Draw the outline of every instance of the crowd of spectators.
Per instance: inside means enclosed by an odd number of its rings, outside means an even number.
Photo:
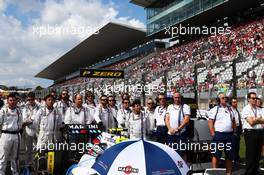
[[[129,66],[130,66],[135,63],[142,58],[142,55],[138,56],[134,58],[131,58],[127,60],[123,61],[120,62],[109,66],[104,67],[105,69],[118,70],[123,70]]]
[[[143,73],[148,73],[147,82],[148,83],[163,76],[163,71],[172,68],[174,72],[181,72],[180,79],[173,83],[180,89],[188,87],[188,85],[194,83],[194,65],[195,61],[199,66],[204,66],[208,69],[213,68],[215,63],[230,61],[238,56],[247,57],[254,54],[260,58],[264,55],[257,54],[263,52],[264,48],[264,42],[262,41],[264,38],[264,19],[257,20],[246,23],[237,27],[231,28],[231,33],[213,36],[207,36],[194,41],[183,44],[179,46],[175,46],[162,52],[158,55],[135,67],[131,70],[129,76],[134,78]],[[213,85],[217,90],[220,82],[224,87],[227,81],[221,82],[221,75],[213,74],[209,72],[205,82],[197,82],[201,84],[198,89],[203,90],[201,89],[207,90]],[[251,79],[250,88],[254,85]]]
[[[161,84],[164,76],[164,71],[169,72],[176,72],[178,77],[175,79],[168,77],[167,82],[168,82],[182,92],[189,92],[193,90],[194,80],[194,65],[196,64],[209,70],[204,82],[198,82],[198,91],[218,90],[224,88],[228,88],[230,81],[223,81],[221,76],[224,72],[220,74],[213,74],[211,70],[218,64],[223,62],[230,61],[236,58],[242,57],[244,58],[253,55],[253,58],[264,59],[264,19],[259,20],[251,21],[235,27],[232,27],[230,33],[213,36],[207,36],[172,47],[164,51],[158,53],[153,57],[142,63],[132,67],[126,74],[126,78],[129,79],[128,84],[140,83],[142,80],[142,75],[145,74],[145,83],[147,84],[161,78]],[[257,75],[254,72],[253,76],[240,77],[238,83],[239,88],[248,87],[255,87],[258,85],[264,86],[264,75]],[[143,57],[139,56],[104,68],[115,69],[125,69],[137,62]],[[64,82],[58,86],[63,86],[71,84],[81,83],[85,80],[78,78]],[[261,82],[256,82],[257,76],[261,76]],[[96,83],[100,83],[101,80],[96,80]]]

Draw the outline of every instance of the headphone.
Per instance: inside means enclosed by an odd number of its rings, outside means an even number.
[[[225,93],[222,92],[218,93],[218,94],[216,98],[216,101],[219,106],[220,103],[220,97],[218,97],[222,94],[223,94]]]
[[[216,97],[216,101],[218,105],[220,104],[220,100],[219,95]]]

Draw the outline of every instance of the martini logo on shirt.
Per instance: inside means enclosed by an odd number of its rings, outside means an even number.
[[[83,125],[75,124],[70,124],[72,125],[68,125],[70,129],[84,129],[84,126]]]
[[[137,173],[139,172],[139,169],[135,168],[133,168],[133,167],[129,165],[125,167],[118,167],[118,171],[123,172],[126,174]]]

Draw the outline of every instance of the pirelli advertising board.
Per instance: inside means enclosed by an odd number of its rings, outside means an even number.
[[[93,78],[116,78],[123,79],[124,77],[124,71],[120,70],[105,70],[93,69],[89,69],[84,68],[80,69],[80,77]]]

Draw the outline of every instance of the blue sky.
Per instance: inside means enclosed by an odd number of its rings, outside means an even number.
[[[48,34],[41,36],[35,32],[36,27],[40,27],[54,26],[64,28],[69,26],[78,27],[87,27],[100,28],[108,22],[115,20],[132,25],[139,28],[145,28],[145,11],[143,8],[130,3],[129,0],[42,0],[28,0],[24,1],[12,0],[0,0],[0,56],[0,60],[2,64],[0,64],[0,84],[11,86],[28,87],[34,87],[38,85],[46,87],[52,84],[52,81],[36,78],[33,77],[39,72],[75,46],[90,35],[92,33],[83,33],[76,35],[70,33]]]

